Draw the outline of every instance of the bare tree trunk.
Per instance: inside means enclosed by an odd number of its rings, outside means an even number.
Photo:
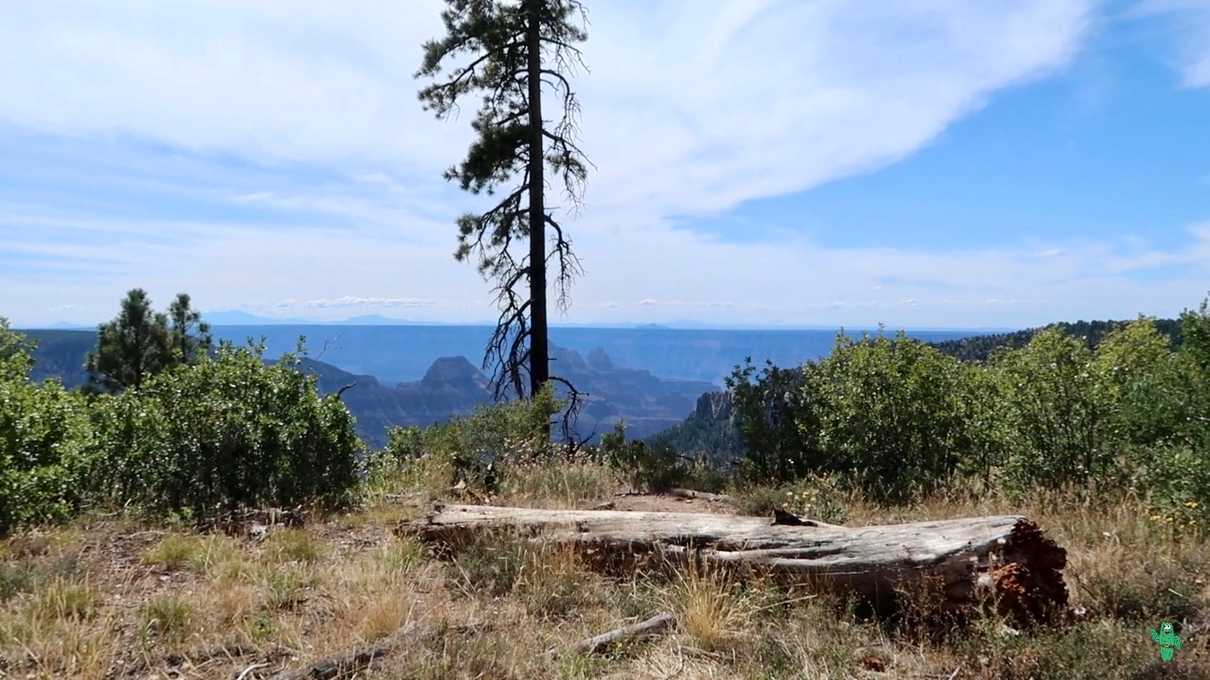
[[[529,276],[532,332],[530,338],[530,384],[531,396],[536,395],[549,379],[549,361],[546,280],[544,177],[544,158],[542,106],[541,55],[540,29],[541,25],[541,0],[526,0],[528,19],[526,34],[527,54],[529,126]]]
[[[433,545],[454,548],[481,532],[505,530],[535,540],[575,545],[595,565],[615,571],[633,568],[645,554],[677,555],[716,565],[747,566],[776,575],[860,594],[878,605],[892,602],[900,590],[925,584],[940,589],[945,610],[963,612],[989,597],[1004,611],[1025,620],[1047,620],[1066,611],[1067,593],[1061,572],[1066,562],[1065,551],[1046,537],[1035,524],[1021,516],[993,516],[854,528],[827,525],[782,514],[777,519],[692,513],[556,510],[484,506],[442,505],[420,520],[401,525],[400,531]]]

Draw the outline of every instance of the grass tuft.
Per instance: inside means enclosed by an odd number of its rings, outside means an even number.
[[[745,591],[742,584],[731,573],[690,562],[688,567],[675,572],[674,579],[666,595],[667,606],[675,613],[681,630],[690,636],[702,650],[709,652],[731,650],[752,629],[757,609],[752,596]]]
[[[270,559],[280,562],[298,562],[308,564],[319,561],[323,557],[324,549],[321,541],[303,529],[289,528],[272,533],[265,542],[265,550]]]
[[[187,638],[193,627],[194,621],[194,609],[191,603],[177,595],[166,594],[154,597],[140,608],[140,629],[147,635],[153,635],[162,640],[172,642],[180,642]]]
[[[202,541],[196,536],[173,533],[164,537],[144,555],[143,562],[157,566],[169,571],[177,571],[189,566],[197,560],[202,550]]]

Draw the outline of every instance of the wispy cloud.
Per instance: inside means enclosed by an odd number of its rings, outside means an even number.
[[[690,308],[700,307],[711,308],[732,308],[737,306],[736,303],[727,301],[696,301],[668,299],[643,298],[634,304],[640,307],[658,307],[662,306],[667,307]]]
[[[342,308],[355,307],[414,308],[432,306],[435,301],[415,298],[342,296],[338,298],[309,300],[301,302],[286,301],[279,303],[278,307],[298,307],[316,309]]]
[[[975,4],[954,0],[928,4],[756,2],[729,0],[710,13],[689,0],[666,0],[644,4],[601,3],[594,7],[587,59],[593,70],[582,79],[584,144],[600,169],[590,187],[589,206],[646,205],[661,211],[720,210],[750,198],[797,190],[894,161],[921,146],[1000,87],[1047,74],[1073,57],[1089,24],[1093,0],[1044,0]],[[365,2],[342,3],[339,13],[325,1],[172,3],[149,10],[143,4],[92,1],[70,9],[36,2],[13,9],[0,31],[0,54],[11,67],[0,73],[0,116],[29,129],[64,135],[129,135],[184,149],[221,153],[268,162],[303,161],[342,165],[364,180],[397,189],[417,178],[437,184],[436,173],[457,158],[469,134],[465,120],[443,124],[418,108],[412,74],[418,64],[420,41],[440,33],[440,1],[416,0],[405,6]],[[753,120],[753,102],[760,102],[759,120]]]
[[[1140,17],[1161,17],[1169,20],[1176,35],[1172,57],[1176,60],[1184,86],[1194,88],[1210,87],[1210,3],[1205,0],[1142,0],[1132,9],[1132,15]]]
[[[108,317],[125,287],[147,286],[159,300],[188,289],[204,308],[249,307],[307,310],[415,308],[432,321],[479,320],[493,316],[485,285],[471,267],[453,262],[454,216],[475,203],[440,180],[440,171],[465,153],[469,110],[456,122],[435,121],[414,100],[420,41],[440,33],[440,0],[401,3],[296,1],[143,3],[84,0],[69,9],[55,3],[17,3],[0,26],[0,141],[13,137],[59,140],[67,150],[46,160],[47,187],[73,172],[68,200],[28,198],[0,190],[0,242],[12,244],[12,257],[80,258],[109,264],[71,281],[0,267],[0,307],[9,314],[45,322],[47,306],[75,303],[81,316]],[[1130,316],[1165,299],[1184,305],[1206,271],[1209,238],[1200,227],[1166,250],[1121,243],[1000,243],[982,248],[843,248],[821,245],[791,231],[740,244],[694,231],[691,216],[728,210],[746,201],[793,192],[895,163],[921,149],[1000,90],[1059,72],[1081,51],[1098,10],[1095,0],[1024,0],[1004,4],[941,0],[930,3],[727,1],[704,13],[696,0],[594,3],[586,58],[593,70],[581,77],[583,143],[596,164],[583,209],[570,226],[588,273],[576,286],[569,321],[654,321],[698,315],[744,322],[1008,325],[1073,316]],[[1129,274],[1176,266],[1191,268],[1188,277],[1138,283]],[[89,176],[127,178],[100,192]]]

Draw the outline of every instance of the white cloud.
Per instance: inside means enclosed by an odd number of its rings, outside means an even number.
[[[586,47],[593,73],[584,80],[584,140],[599,168],[588,191],[590,205],[613,207],[652,206],[664,214],[720,211],[747,199],[795,191],[895,161],[929,142],[950,123],[979,106],[997,89],[1046,74],[1066,64],[1076,51],[1092,17],[1092,2],[1060,0],[1010,3],[934,2],[930,3],[774,2],[762,11],[709,13],[693,2],[658,4],[669,13],[669,28],[638,30],[645,18],[632,11],[593,10],[593,35],[602,37]]]
[[[1171,315],[1201,299],[1210,276],[1210,225],[1191,226],[1181,246],[1161,250],[1143,243],[1066,242],[1052,245],[1063,254],[1039,258],[1039,246],[940,249],[828,247],[792,235],[761,242],[722,242],[657,219],[636,223],[643,239],[616,240],[605,227],[586,229],[579,247],[587,259],[588,275],[576,284],[572,311],[555,322],[654,322],[680,320],[757,325],[798,324],[842,324],[848,326],[1022,326],[1069,318],[1129,318],[1141,313]],[[133,247],[122,241],[93,245],[88,255],[115,264],[66,279],[57,271],[35,273],[0,267],[0,285],[5,313],[21,324],[59,321],[46,307],[76,304],[72,316],[84,322],[107,318],[126,289],[138,285],[147,288],[157,301],[186,289],[203,309],[251,308],[324,319],[344,318],[355,307],[367,311],[409,308],[408,318],[433,321],[487,321],[495,315],[473,268],[453,263],[447,243],[433,246],[383,240],[376,230],[329,230],[289,224],[228,226],[221,229],[187,231],[176,223],[128,223],[140,233],[183,231],[189,236],[176,242]],[[375,291],[374,295],[351,295],[345,291]]]
[[[1132,15],[1140,17],[1165,17],[1171,22],[1176,34],[1174,55],[1185,86],[1193,88],[1210,87],[1210,0],[1142,0],[1132,9]]]
[[[687,308],[701,307],[710,308],[732,308],[737,306],[736,303],[727,301],[693,301],[687,300],[665,299],[644,298],[635,303],[638,307],[655,307],[659,306]]]
[[[393,308],[397,307],[412,308],[432,306],[435,301],[414,298],[341,296],[341,298],[309,300],[299,303],[279,303],[279,306],[299,306],[305,308],[322,309],[356,307],[384,307]]]
[[[578,80],[584,103],[584,142],[599,170],[590,181],[590,207],[645,206],[660,213],[720,210],[747,199],[797,190],[894,161],[920,147],[999,88],[1043,75],[1069,61],[1088,26],[1093,0],[1027,0],[1011,3],[973,3],[957,0],[924,3],[802,2],[728,0],[709,13],[690,0],[664,0],[643,4],[597,3],[592,8],[587,60],[593,70]],[[128,135],[191,150],[229,154],[261,162],[306,161],[347,166],[365,181],[397,185],[383,169],[436,184],[438,171],[458,158],[468,136],[469,110],[458,122],[437,122],[414,100],[421,41],[440,33],[438,0],[414,0],[405,5],[371,2],[185,2],[158,4],[93,0],[66,7],[52,3],[27,3],[11,9],[0,29],[0,57],[9,67],[0,71],[0,117],[30,129],[66,135]]]
[[[592,70],[577,80],[584,101],[583,141],[597,167],[571,232],[588,272],[575,287],[568,321],[651,321],[695,317],[741,323],[788,323],[1012,325],[1063,318],[1163,313],[1156,300],[1191,305],[1207,265],[1208,237],[1191,232],[1188,244],[1164,250],[1129,244],[1051,243],[966,249],[826,248],[792,232],[741,244],[694,232],[671,217],[724,211],[748,200],[797,191],[894,162],[922,148],[1001,89],[1044,77],[1069,63],[1083,43],[1096,10],[1095,0],[1024,0],[1009,3],[936,0],[912,3],[773,0],[718,2],[709,13],[695,0],[593,3],[586,59]],[[471,114],[443,123],[418,108],[413,79],[422,40],[439,34],[439,0],[413,0],[408,3],[200,0],[165,3],[83,0],[69,9],[58,3],[16,3],[0,26],[0,124],[84,147],[91,139],[136,140],[128,158],[108,170],[169,184],[156,190],[207,199],[208,216],[172,219],[89,212],[63,214],[47,205],[0,206],[0,251],[110,263],[67,280],[51,271],[0,271],[0,308],[36,323],[48,304],[72,303],[103,319],[126,288],[143,284],[160,300],[187,289],[203,308],[253,307],[339,311],[351,306],[417,308],[428,321],[479,321],[495,316],[474,267],[452,262],[453,216],[473,203],[440,180],[440,171],[464,153]],[[144,142],[193,161],[166,179],[156,174],[165,153],[139,154]],[[1127,273],[1190,266],[1192,273],[1139,283]],[[226,158],[257,169],[232,178]],[[213,216],[221,207],[240,216]]]

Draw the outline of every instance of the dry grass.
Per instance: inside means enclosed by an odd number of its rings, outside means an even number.
[[[14,536],[0,543],[0,677],[73,678],[159,677],[230,678],[258,663],[246,680],[397,635],[401,648],[359,678],[920,678],[1043,679],[1210,678],[1210,547],[1203,536],[1175,533],[1148,521],[1141,504],[1126,498],[1100,507],[1048,495],[1016,505],[999,498],[941,497],[887,510],[851,495],[843,499],[849,525],[1009,512],[1029,515],[1070,551],[1067,578],[1075,604],[1088,610],[1082,621],[1059,629],[1015,630],[993,617],[937,633],[923,592],[907,615],[890,622],[861,616],[854,604],[831,595],[786,589],[741,575],[687,568],[622,579],[601,577],[571,551],[498,535],[467,546],[449,559],[437,560],[418,544],[393,536],[395,523],[416,513],[381,499],[364,511],[273,532],[266,540],[153,530],[105,520]],[[514,483],[496,502],[582,507],[609,493],[597,469],[572,470],[567,476],[537,468],[505,478]],[[543,653],[667,608],[677,616],[674,629],[658,639],[629,641],[595,657]],[[1173,664],[1162,666],[1146,631],[1163,619],[1175,622],[1186,643]]]
[[[612,496],[618,486],[617,477],[611,469],[602,464],[579,461],[539,461],[508,467],[501,473],[499,504],[555,508],[576,508],[594,504]]]
[[[311,564],[320,560],[324,552],[324,547],[322,541],[309,532],[296,528],[289,528],[273,532],[264,543],[265,554],[273,560],[280,562],[294,562],[306,564]]]
[[[751,633],[757,608],[751,595],[731,572],[719,571],[690,562],[687,568],[674,572],[674,580],[665,593],[666,607],[676,615],[680,628],[705,652],[733,651]]]

